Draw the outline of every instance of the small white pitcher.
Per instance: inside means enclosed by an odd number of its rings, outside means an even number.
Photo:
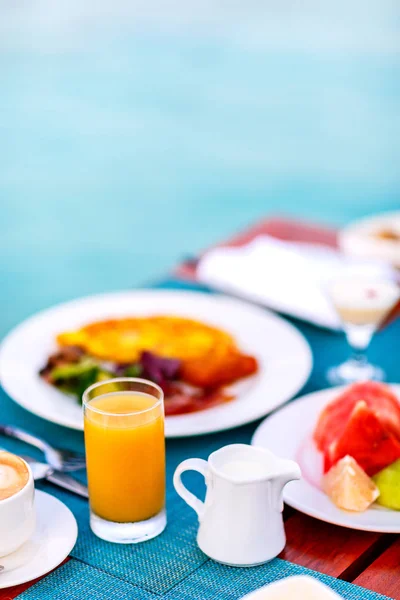
[[[275,557],[283,550],[286,541],[282,516],[283,505],[282,492],[286,483],[301,477],[300,467],[294,461],[278,458],[268,450],[243,444],[235,444],[221,448],[210,455],[208,461],[194,458],[183,461],[177,468],[174,475],[174,485],[177,492],[197,513],[200,523],[197,539],[200,549],[211,558],[221,563],[233,566],[253,566],[265,563]],[[199,471],[205,478],[207,491],[204,503],[186,489],[181,480],[181,474],[187,470]]]

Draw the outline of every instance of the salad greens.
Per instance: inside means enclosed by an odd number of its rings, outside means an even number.
[[[80,401],[85,390],[92,384],[117,377],[144,377],[153,381],[163,387],[169,382],[178,378],[181,364],[179,360],[163,358],[146,351],[142,353],[138,361],[130,364],[104,363],[86,355],[78,348],[70,348],[66,350],[62,349],[50,356],[46,365],[40,372],[42,378],[62,391],[74,396]]]

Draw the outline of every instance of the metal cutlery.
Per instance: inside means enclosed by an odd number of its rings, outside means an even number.
[[[20,455],[30,466],[33,474],[34,480],[46,479],[47,481],[83,497],[88,499],[88,490],[87,486],[72,477],[66,473],[58,471],[53,468],[47,463],[43,463],[29,456],[24,455]]]
[[[9,425],[0,425],[0,434],[22,441],[41,450],[50,466],[57,471],[69,472],[85,468],[85,456],[79,453],[54,447],[41,438],[30,433],[20,428]]]

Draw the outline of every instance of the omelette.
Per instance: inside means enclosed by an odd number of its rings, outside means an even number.
[[[181,379],[188,383],[202,387],[214,387],[230,383],[257,371],[257,360],[253,357],[241,353],[231,335],[220,329],[192,319],[174,316],[158,316],[121,318],[94,322],[74,331],[63,332],[57,336],[57,342],[62,347],[78,347],[87,354],[98,359],[123,364],[130,364],[138,360],[145,350],[166,358],[179,359],[182,363]]]

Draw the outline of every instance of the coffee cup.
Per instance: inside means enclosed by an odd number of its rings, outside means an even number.
[[[10,554],[19,548],[33,535],[36,520],[34,500],[34,482],[32,472],[28,464],[21,458],[5,451],[0,451],[0,558]]]

